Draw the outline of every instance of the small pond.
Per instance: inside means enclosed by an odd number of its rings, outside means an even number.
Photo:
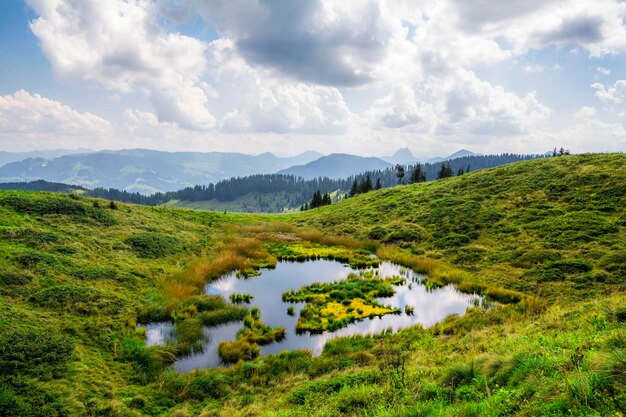
[[[279,262],[275,269],[263,269],[260,276],[248,278],[237,278],[234,272],[206,285],[206,293],[223,295],[226,300],[233,293],[254,295],[249,307],[259,306],[262,322],[273,327],[286,327],[286,337],[281,341],[261,347],[261,355],[278,353],[285,350],[308,349],[315,355],[320,354],[326,341],[332,338],[357,334],[372,334],[381,332],[389,328],[396,330],[418,324],[430,326],[453,314],[464,314],[467,308],[481,303],[481,296],[460,293],[451,285],[431,291],[421,284],[422,276],[390,262],[382,262],[377,269],[380,277],[402,276],[406,278],[406,284],[394,286],[395,292],[393,297],[378,299],[381,303],[402,309],[403,313],[398,315],[390,314],[353,323],[337,331],[320,334],[296,334],[295,329],[300,310],[304,307],[304,303],[293,304],[281,301],[283,292],[297,289],[315,282],[328,282],[344,280],[351,273],[359,273],[355,269],[335,261],[316,260],[298,263],[292,262]],[[238,331],[244,326],[240,321],[205,329],[205,345],[203,351],[183,358],[174,363],[174,368],[181,372],[211,367],[220,366],[220,360],[217,354],[217,347],[220,341],[234,340]],[[153,323],[146,326],[146,341],[148,345],[163,343],[175,339],[172,323]],[[404,305],[414,306],[414,315],[408,315],[404,313]],[[295,313],[292,317],[286,313],[289,306],[294,306]]]

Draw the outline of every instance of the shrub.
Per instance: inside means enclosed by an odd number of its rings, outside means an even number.
[[[14,257],[15,261],[21,265],[25,267],[33,267],[39,264],[53,265],[61,263],[61,259],[57,256],[48,253],[31,250],[25,250],[16,253]]]
[[[29,283],[33,280],[34,276],[31,272],[27,271],[11,270],[0,271],[0,284],[7,285],[25,285]]]
[[[455,389],[463,385],[471,383],[473,379],[477,376],[477,371],[475,367],[473,362],[466,364],[459,364],[453,365],[447,368],[444,375],[442,379],[442,383],[448,386],[453,389]]]
[[[437,246],[441,248],[449,248],[462,246],[468,244],[471,240],[469,236],[461,234],[454,233],[450,233],[450,234],[442,238],[437,241]]]
[[[66,417],[71,415],[66,405],[58,395],[54,395],[39,388],[34,384],[23,379],[13,378],[6,382],[0,381],[0,416],[5,417]]]
[[[375,226],[369,231],[368,236],[370,239],[379,240],[383,240],[387,235],[387,229],[381,226]]]
[[[0,370],[4,373],[12,374],[19,373],[39,374],[43,372],[56,371],[63,369],[73,354],[73,344],[70,339],[57,333],[54,329],[49,328],[45,329],[19,329],[0,332]]]
[[[544,268],[537,271],[535,276],[538,282],[557,281],[561,281],[565,279],[566,275],[580,273],[589,272],[593,269],[593,265],[589,262],[586,259],[564,259],[551,262],[547,264]]]
[[[0,205],[8,207],[17,212],[42,215],[68,215],[80,219],[88,218],[104,225],[112,225],[116,223],[113,217],[100,208],[89,206],[66,195],[50,195],[46,194],[30,195],[16,195],[14,194],[0,199]]]
[[[79,309],[84,308],[86,304],[92,303],[100,299],[100,294],[93,289],[67,284],[63,284],[42,289],[33,295],[31,299],[39,305],[56,308],[69,307],[73,309]]]
[[[613,273],[622,278],[626,278],[626,250],[616,251],[605,255],[601,258],[599,263],[602,268],[608,271]]]
[[[241,360],[250,360],[259,356],[260,348],[256,345],[243,338],[232,341],[221,342],[218,346],[218,354],[221,360],[225,363],[235,363]]]
[[[209,375],[200,375],[193,378],[188,386],[188,390],[187,397],[198,400],[205,400],[207,397],[217,399],[226,396],[229,390],[230,379],[226,376],[221,374],[211,374]]]
[[[552,262],[546,268],[557,269],[565,273],[571,274],[585,272],[590,272],[593,268],[592,264],[588,261],[583,259],[565,259]]]
[[[117,269],[112,267],[99,265],[94,265],[96,266],[78,269],[72,272],[72,275],[77,278],[83,280],[113,279],[117,277],[118,273]]]
[[[305,383],[300,385],[294,389],[288,398],[288,401],[293,404],[304,404],[309,397],[314,396],[318,396],[321,394],[329,395],[335,392],[340,392],[343,388],[347,388],[362,384],[375,384],[383,381],[383,374],[378,371],[366,371],[349,375],[342,375],[331,378],[327,380]]]
[[[178,253],[182,250],[181,242],[176,237],[156,232],[144,232],[133,235],[126,239],[126,243],[130,245],[133,250],[139,257],[148,258],[159,258],[172,255]]]
[[[556,261],[562,258],[561,253],[552,250],[538,249],[530,249],[525,251],[515,258],[511,263],[514,266],[522,268],[528,268],[536,266],[547,262]]]
[[[6,232],[8,238],[32,247],[37,247],[55,242],[60,238],[57,234],[41,230],[25,227],[27,228],[19,228],[10,230]]]

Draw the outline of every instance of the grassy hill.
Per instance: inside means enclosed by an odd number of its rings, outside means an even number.
[[[319,416],[355,415],[380,416],[620,415],[626,412],[626,155],[580,155],[523,162],[440,181],[371,192],[325,207],[291,215],[224,214],[163,207],[145,207],[39,192],[0,192],[0,416],[210,416],[214,415]],[[205,283],[232,269],[253,276],[255,269],[273,265],[279,258],[331,257],[355,264],[366,262],[370,252],[428,274],[427,284],[435,287],[451,281],[461,290],[481,293],[499,302],[490,309],[473,308],[463,317],[454,316],[428,330],[417,327],[394,333],[338,339],[327,344],[320,358],[305,352],[284,353],[224,368],[180,374],[167,369],[174,359],[197,348],[203,326],[244,319],[251,313],[202,292]],[[137,323],[172,319],[179,337],[175,343],[147,348]]]

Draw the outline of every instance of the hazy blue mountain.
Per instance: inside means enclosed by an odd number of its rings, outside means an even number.
[[[396,151],[392,156],[381,157],[381,159],[387,162],[394,164],[401,164],[405,165],[414,163],[418,160],[408,148],[401,148]]]
[[[428,160],[428,162],[434,163],[448,160],[460,158],[468,156],[479,156],[482,154],[475,153],[465,149],[461,149],[446,157],[435,157]]]
[[[363,157],[346,154],[331,154],[320,158],[303,165],[299,165],[278,171],[277,174],[285,174],[298,176],[307,179],[311,179],[321,177],[326,177],[336,179],[345,178],[366,171],[383,170],[392,166],[392,164],[376,157]]]
[[[54,158],[65,155],[81,153],[94,152],[86,149],[69,150],[65,149],[57,149],[55,150],[38,150],[26,152],[12,152],[0,151],[0,166],[13,162],[21,161],[28,158],[43,158],[47,159]]]
[[[204,153],[192,152],[168,152],[140,149],[105,151],[85,154],[67,155],[51,159],[37,158],[29,158],[22,161],[10,163],[0,167],[0,181],[30,181],[40,179],[48,181],[74,184],[89,187],[115,188],[128,191],[144,193],[171,191],[198,184],[214,183],[226,178],[263,173],[272,173],[296,164],[303,164],[319,157],[317,152],[309,152],[293,157],[278,157],[270,153],[255,155],[215,152]]]

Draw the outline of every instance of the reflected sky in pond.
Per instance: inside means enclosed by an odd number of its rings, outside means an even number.
[[[308,349],[315,355],[320,355],[324,345],[331,338],[356,334],[375,334],[390,328],[397,330],[418,324],[430,326],[442,320],[450,314],[464,314],[465,310],[479,301],[479,296],[460,293],[451,285],[435,290],[428,290],[421,282],[421,276],[400,266],[383,261],[378,269],[380,277],[402,276],[406,278],[405,285],[393,286],[396,292],[393,297],[378,299],[381,303],[402,309],[402,315],[387,315],[354,323],[334,332],[316,335],[304,334],[296,335],[295,328],[300,310],[304,307],[304,303],[295,304],[282,302],[282,293],[289,290],[295,290],[315,282],[329,282],[343,280],[352,272],[359,273],[348,266],[334,261],[317,260],[300,263],[279,262],[275,269],[264,269],[261,276],[248,278],[237,278],[233,272],[207,285],[205,289],[207,293],[223,295],[227,300],[230,294],[236,293],[254,295],[249,307],[259,306],[261,313],[261,320],[269,326],[286,328],[286,336],[284,340],[261,347],[261,355],[278,353],[285,350]],[[217,352],[217,347],[220,341],[234,340],[238,330],[243,327],[241,321],[205,329],[206,343],[203,351],[181,359],[174,364],[174,368],[182,372],[187,372],[191,370],[219,366],[220,362]],[[160,324],[164,333],[171,334],[172,327],[171,323],[153,323],[148,326],[149,343],[159,340],[168,341],[168,337],[156,335]],[[414,307],[414,315],[408,315],[404,313],[405,304]],[[292,317],[287,314],[288,306],[293,306],[296,312]]]

